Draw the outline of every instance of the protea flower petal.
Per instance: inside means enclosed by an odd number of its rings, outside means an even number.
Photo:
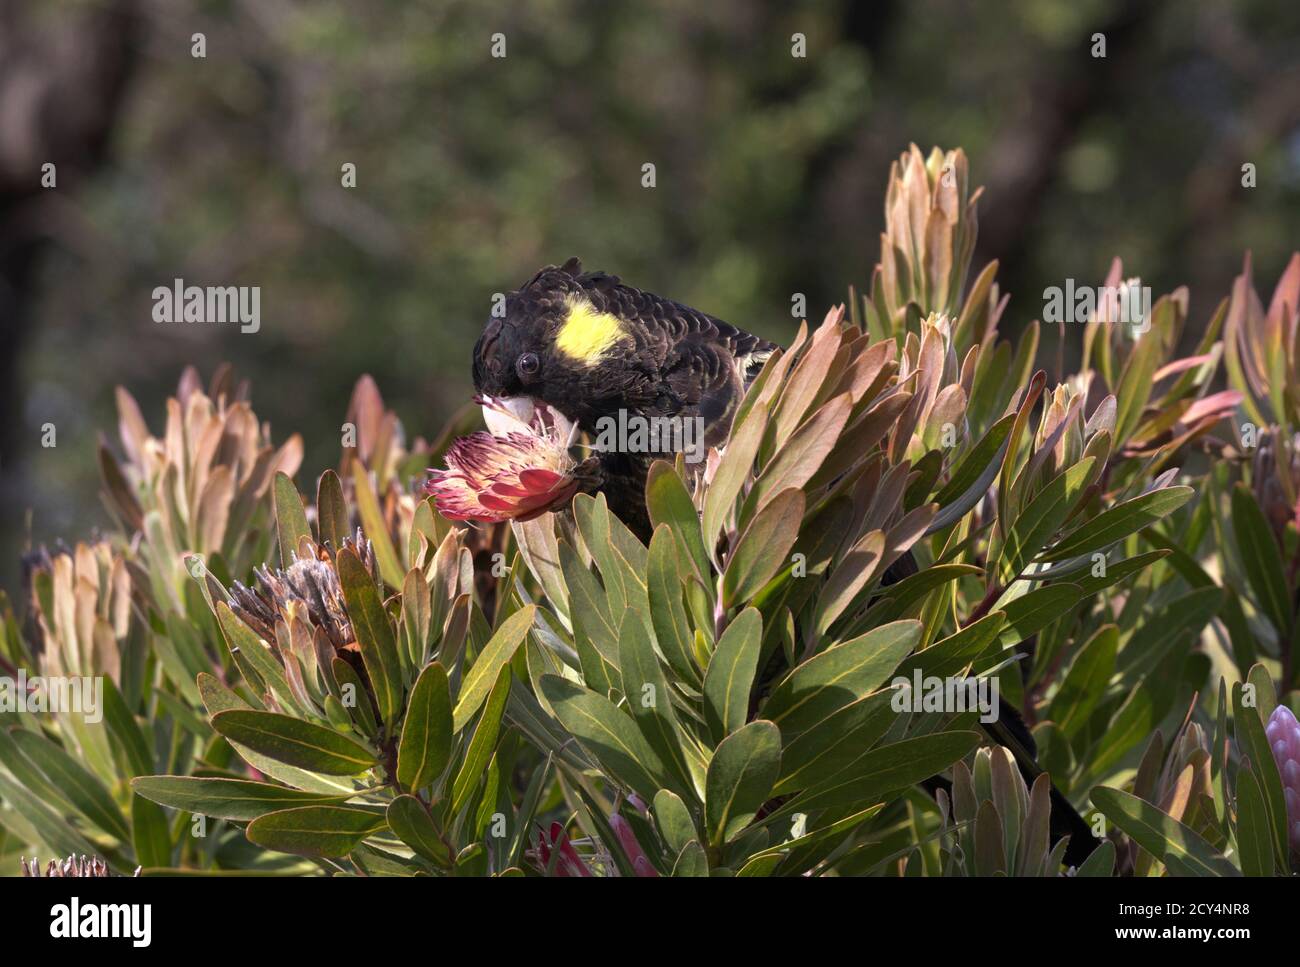
[[[491,397],[479,397],[475,400],[480,403],[485,423],[490,433],[497,436],[506,436],[514,432],[530,432],[537,412],[536,404],[528,397],[497,398]]]
[[[510,520],[523,521],[566,506],[581,484],[577,463],[568,455],[575,431],[573,424],[551,408],[526,398],[505,399],[479,398],[489,432],[480,431],[455,441],[446,454],[447,470],[432,470],[425,491],[434,495],[440,514],[450,519],[489,523]]]
[[[569,841],[562,824],[553,822],[548,835],[544,830],[539,831],[537,856],[543,869],[550,869],[553,851],[558,851],[559,855],[554,865],[554,875],[564,877],[591,877],[595,874],[585,863]]]

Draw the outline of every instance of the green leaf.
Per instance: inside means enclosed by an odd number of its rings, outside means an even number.
[[[372,739],[378,738],[379,724],[372,702],[360,675],[353,665],[337,656],[331,658],[330,667],[338,687],[338,694],[334,696],[344,708],[351,722],[364,734]]]
[[[0,770],[0,793],[8,806],[32,826],[40,840],[49,845],[59,857],[74,854],[95,855],[100,851],[57,813],[55,809],[29,790],[6,771]],[[118,872],[131,872],[125,869]]]
[[[1272,831],[1266,803],[1259,783],[1250,769],[1242,767],[1237,774],[1237,799],[1238,815],[1236,827],[1236,842],[1243,874],[1247,876],[1273,876],[1275,868]]]
[[[299,538],[304,536],[310,539],[311,535],[301,497],[289,476],[278,470],[274,477],[273,490],[273,502],[282,568],[288,568],[296,558]]]
[[[875,530],[864,535],[834,568],[818,597],[814,619],[814,630],[819,635],[824,635],[841,615],[850,607],[870,581],[878,575],[886,545],[886,536],[881,530]]]
[[[719,640],[710,659],[704,680],[705,718],[715,739],[720,739],[742,727],[747,717],[750,693],[757,667],[762,635],[762,617],[756,608],[746,608],[728,626]]]
[[[1007,852],[1004,835],[1004,828],[999,821],[999,813],[991,800],[985,799],[978,808],[974,830],[975,845],[974,858],[974,869],[977,876],[984,877],[1007,874],[1006,863]]]
[[[733,510],[734,504],[751,469],[764,435],[769,415],[764,407],[755,405],[745,420],[736,426],[722,456],[712,482],[707,491],[702,519],[702,535],[705,547],[712,557],[720,532]]]
[[[612,622],[607,597],[600,584],[572,547],[562,540],[558,546],[564,579],[569,591],[571,615],[576,645],[581,660],[584,676],[589,683],[603,690],[616,680],[618,643],[616,629]]]
[[[1090,797],[1094,805],[1110,820],[1144,849],[1163,862],[1169,855],[1182,861],[1200,876],[1238,876],[1238,870],[1197,833],[1141,798],[1121,790],[1100,786],[1093,789]]]
[[[1280,551],[1268,523],[1250,491],[1244,483],[1237,483],[1231,494],[1232,530],[1241,564],[1245,571],[1246,578],[1258,604],[1278,632],[1284,650],[1288,647],[1293,617],[1285,576],[1286,572]]]
[[[806,872],[827,857],[844,839],[847,834],[881,812],[884,804],[875,804],[798,837],[793,838],[754,854],[750,857],[751,862],[766,857],[780,857],[783,864],[780,876]]]
[[[679,792],[688,793],[691,785],[682,750],[683,737],[679,731],[668,683],[654,651],[642,616],[629,608],[625,613],[620,633],[620,663],[622,671],[622,690],[634,719],[646,739],[671,771],[670,778]]]
[[[1002,581],[1008,581],[1021,575],[1027,565],[1050,541],[1093,478],[1094,457],[1087,457],[1057,475],[1038,492],[1010,526],[1002,549],[1000,574]]]
[[[405,572],[401,565],[387,529],[378,500],[370,480],[370,474],[360,460],[353,460],[353,496],[365,535],[371,542],[382,580],[394,588],[400,588]]]
[[[1135,630],[1125,643],[1117,661],[1117,671],[1125,677],[1140,677],[1156,672],[1166,659],[1166,651],[1182,642],[1199,639],[1203,629],[1221,608],[1223,595],[1220,588],[1213,586],[1192,590],[1169,601],[1163,612],[1150,611],[1143,625]]]
[[[762,710],[764,717],[777,724],[786,736],[797,734],[825,719],[828,715],[876,690],[920,640],[922,626],[919,621],[905,620],[882,626],[850,641],[835,645],[796,667],[772,692]]]
[[[806,790],[785,803],[765,820],[769,825],[785,819],[794,813],[827,808],[859,808],[863,802],[886,802],[889,795],[939,773],[972,751],[981,742],[979,732],[951,731],[907,739],[867,751],[856,760],[850,768],[840,771],[833,777]]]
[[[737,604],[747,602],[789,563],[787,559],[798,536],[806,499],[799,489],[787,489],[776,495],[755,517],[742,534],[728,560],[723,578],[723,606],[729,609]]]
[[[950,525],[983,498],[1001,466],[1006,440],[1015,421],[1015,414],[1008,414],[996,422],[971,450],[967,452],[952,472],[946,484],[932,499],[940,506],[939,515],[931,525],[932,532]]]
[[[243,759],[259,771],[270,777],[299,789],[330,796],[349,794],[354,787],[351,780],[325,776],[289,765],[260,754],[248,747],[237,742],[229,743]],[[229,710],[245,710],[250,707],[237,695],[210,675],[200,674],[197,679],[197,684],[210,716]],[[337,665],[351,670],[351,666],[336,658]],[[357,685],[359,700],[363,700],[364,693]]]
[[[1103,840],[1100,844],[1076,870],[1075,876],[1089,878],[1098,877],[1111,878],[1114,874],[1116,851],[1114,843],[1109,840]]]
[[[907,656],[897,669],[897,676],[911,679],[916,669],[921,669],[926,676],[944,677],[957,674],[983,656],[998,640],[1006,618],[1004,611],[995,611],[975,621],[969,623],[962,629],[923,650]]]
[[[718,746],[708,767],[705,809],[706,827],[710,841],[715,847],[731,841],[749,824],[768,797],[780,771],[781,753],[780,730],[771,722],[759,720],[747,725],[725,738]]]
[[[1106,625],[1099,629],[1080,650],[1056,694],[1049,705],[1047,717],[1055,722],[1066,735],[1072,737],[1086,724],[1090,715],[1102,698],[1115,668],[1115,661],[1119,643],[1119,633],[1116,625]]]
[[[171,866],[172,845],[165,813],[160,806],[139,795],[132,795],[131,802],[133,843],[137,862],[140,866],[148,868],[162,868]]]
[[[1090,574],[1076,578],[1073,582],[1081,589],[1083,597],[1091,597],[1123,580],[1133,574],[1142,572],[1168,555],[1165,551],[1153,551],[1108,564],[1103,575],[1094,577]]]
[[[1004,534],[1004,528],[1012,523],[1019,510],[1014,498],[1019,495],[1013,485],[1016,469],[1019,464],[1019,455],[1030,414],[1043,390],[1046,380],[1046,373],[1039,369],[1022,391],[1016,390],[1018,405],[1003,455],[997,492],[997,519],[999,531]],[[1022,339],[1019,351],[1032,350],[1028,343],[1037,341]]]
[[[473,665],[464,677],[453,713],[453,732],[460,733],[486,699],[501,671],[510,662],[533,622],[536,605],[527,605],[505,619],[476,658]]]
[[[326,775],[357,775],[377,765],[376,757],[363,746],[331,729],[277,713],[251,710],[231,710],[218,713],[211,720],[218,733],[259,753],[281,762]]]
[[[1116,393],[1117,405],[1115,440],[1117,448],[1125,444],[1141,423],[1142,414],[1153,388],[1153,377],[1162,359],[1162,347],[1160,338],[1140,338],[1127,359],[1120,377]]]
[[[317,509],[319,538],[321,543],[328,543],[331,549],[336,553],[342,548],[344,539],[349,536],[349,516],[340,478],[334,470],[328,468],[321,477],[318,485],[317,500]]]
[[[219,625],[233,657],[242,656],[257,674],[270,692],[285,706],[292,710],[302,711],[290,687],[280,660],[267,643],[241,620],[223,600],[216,603],[216,613]]]
[[[783,858],[779,855],[765,854],[760,854],[744,861],[744,865],[734,874],[738,877],[771,877],[776,868],[780,865]]]
[[[1271,676],[1267,668],[1261,663],[1255,663],[1250,668],[1245,679],[1254,687],[1255,710],[1265,730],[1269,721],[1278,704],[1278,700]]]
[[[1067,559],[1105,549],[1134,533],[1164,518],[1188,501],[1195,491],[1190,487],[1178,486],[1154,490],[1116,505],[1081,525],[1064,537],[1046,553],[1040,555],[1039,560],[1047,562]]]
[[[935,589],[964,577],[983,573],[982,568],[966,564],[937,564],[923,569],[880,591],[879,604],[873,604],[867,615],[872,618],[882,615],[881,621],[890,620],[903,616],[910,607]]]
[[[1233,721],[1238,746],[1243,754],[1249,757],[1264,796],[1271,822],[1271,828],[1276,856],[1285,863],[1288,854],[1288,815],[1282,782],[1267,737],[1264,726],[1254,708],[1245,705],[1245,693],[1241,683],[1235,683],[1232,689]]]
[[[511,673],[509,667],[502,667],[489,694],[462,763],[452,784],[451,803],[452,814],[458,814],[488,768],[498,740],[502,718],[508,699],[511,683]]]
[[[556,675],[543,675],[540,681],[542,693],[554,710],[561,723],[601,764],[615,781],[627,787],[646,800],[652,800],[660,786],[653,777],[663,772],[662,763],[643,737],[630,717],[622,713],[606,698]]]
[[[1079,585],[1072,583],[1063,583],[1035,589],[1004,604],[999,603],[994,606],[1004,612],[1006,619],[1000,638],[1004,645],[1010,646],[1026,640],[1072,608],[1082,597]]]
[[[649,547],[647,567],[648,599],[651,619],[658,645],[670,667],[685,681],[698,689],[703,681],[691,655],[693,635],[682,600],[682,589],[686,578],[679,572],[674,537],[667,524],[661,524],[656,528]]]
[[[678,855],[671,873],[671,877],[709,877],[708,860],[703,847],[696,841],[692,840],[685,845]]]
[[[483,844],[475,842],[467,846],[457,854],[455,862],[454,875],[458,877],[480,878],[487,875],[488,867],[488,855]]]
[[[1145,738],[1154,732],[1164,714],[1166,703],[1153,682],[1142,682],[1133,688],[1107,725],[1105,742],[1095,749],[1091,759],[1086,764],[1088,778],[1103,778],[1111,768],[1120,764],[1134,747]]]
[[[655,795],[652,811],[658,829],[670,854],[677,855],[689,843],[698,841],[696,829],[690,812],[681,798],[669,790],[662,789]]]
[[[594,498],[586,494],[577,494],[572,505],[575,520],[584,543],[597,563],[613,620],[611,624],[616,627],[623,610],[630,603],[629,592],[624,571],[613,548],[613,535],[614,523],[608,510],[607,502],[603,493]]]
[[[137,794],[161,805],[213,818],[237,821],[249,821],[271,812],[294,806],[341,803],[348,797],[333,797],[252,780],[179,776],[147,776],[134,778],[130,785]]]
[[[14,728],[8,735],[27,758],[78,811],[102,830],[122,841],[131,840],[131,833],[125,817],[103,782],[63,749],[39,733]]]
[[[453,866],[454,858],[450,847],[440,834],[427,809],[417,797],[409,794],[404,794],[396,797],[388,806],[386,816],[388,826],[398,838],[416,853],[445,870]]]
[[[270,813],[252,821],[245,831],[250,842],[269,849],[306,856],[326,858],[345,856],[368,836],[387,826],[384,814],[367,809],[337,805],[318,805],[293,808]]]
[[[336,563],[347,609],[375,697],[380,718],[386,728],[391,726],[401,709],[403,681],[400,658],[391,623],[381,601],[374,580],[353,549],[347,548],[338,553]],[[400,586],[403,578],[399,574],[396,586]]]
[[[132,776],[145,775],[153,773],[153,758],[149,744],[112,678],[103,676],[104,722],[116,748],[121,751]]]
[[[772,497],[791,489],[800,491],[817,472],[838,441],[853,410],[851,393],[843,393],[823,403],[784,440],[778,440],[778,447],[756,481],[746,502],[746,506],[762,508]]]
[[[420,567],[412,567],[404,580],[401,596],[401,618],[398,628],[398,634],[402,663],[407,677],[425,666],[431,640],[430,633],[435,620],[430,587]],[[443,615],[439,614],[436,619],[440,627]],[[404,677],[405,684],[410,678]]]
[[[773,791],[774,795],[781,796],[825,782],[849,767],[868,749],[876,743],[897,719],[897,714],[891,707],[895,693],[892,688],[872,694],[843,706],[787,743],[783,749],[781,774]]]
[[[435,661],[424,668],[412,689],[398,747],[397,780],[401,787],[408,790],[420,789],[432,783],[445,769],[451,754],[453,731],[450,690],[447,675],[441,664]]]
[[[0,728],[0,763],[22,787],[38,798],[41,802],[62,813],[71,808],[71,804],[60,788],[52,784],[36,763],[20,751],[14,739],[16,734],[25,730],[15,726],[8,729]],[[5,774],[0,771],[0,778]]]
[[[698,576],[703,580],[710,576],[711,570],[701,533],[699,515],[684,482],[670,463],[660,460],[653,463],[648,474],[646,486],[646,503],[653,528],[657,531],[660,525],[667,525],[676,540],[680,541]]]

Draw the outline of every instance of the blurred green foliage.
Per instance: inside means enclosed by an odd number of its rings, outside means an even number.
[[[0,584],[13,585],[23,543],[80,534],[103,517],[86,495],[95,490],[94,434],[111,423],[113,385],[129,384],[153,414],[187,362],[208,373],[226,359],[257,388],[257,410],[276,427],[304,432],[307,467],[326,466],[337,451],[348,392],[361,372],[372,372],[411,435],[431,432],[470,392],[468,356],[494,293],[516,287],[541,265],[577,254],[587,263],[783,342],[792,337],[791,294],[806,293],[811,316],[868,282],[883,221],[880,200],[889,162],[908,144],[964,144],[988,189],[977,264],[1000,257],[1002,288],[1013,296],[1002,329],[1013,333],[1041,313],[1041,290],[1068,277],[1099,282],[1114,254],[1161,291],[1192,283],[1191,331],[1201,326],[1251,246],[1261,278],[1276,278],[1292,246],[1300,193],[1299,8],[1277,0],[1171,3],[1052,0],[990,6],[951,0],[619,4],[582,0],[426,2],[142,2],[133,77],[113,124],[108,161],[88,178],[63,177],[46,216],[52,241],[38,275],[19,372],[25,403],[17,449],[0,467],[8,499],[0,523]],[[189,283],[261,286],[262,330],[154,324],[150,292],[180,276]],[[43,25],[54,30],[98,3],[39,4]],[[1258,188],[1240,187],[1242,163],[1258,165]],[[1107,31],[1107,58],[1090,57],[1091,36]],[[55,423],[59,445],[42,449],[40,427]],[[356,164],[356,188],[340,186],[342,164]],[[657,187],[641,187],[644,163],[656,164]],[[206,58],[190,56],[194,33],[206,35]],[[492,34],[505,35],[507,57],[491,57]],[[807,57],[792,57],[793,34],[806,36]]]

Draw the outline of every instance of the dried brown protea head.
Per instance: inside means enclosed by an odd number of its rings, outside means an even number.
[[[57,877],[109,877],[113,875],[104,860],[98,857],[77,856],[73,854],[62,860],[52,860],[47,863],[43,874],[38,860],[34,858],[30,860],[20,856],[20,864],[23,877],[39,878],[43,875],[48,878]],[[136,868],[135,875],[139,875],[140,869]]]
[[[275,626],[277,622],[289,623],[294,615],[306,616],[314,627],[323,630],[336,650],[343,651],[356,641],[346,608],[333,554],[310,543],[311,553],[297,556],[287,569],[273,569],[266,566],[256,569],[257,587],[253,588],[234,581],[228,602],[233,612],[258,635],[268,642],[276,642]],[[354,550],[372,577],[377,573],[371,542],[358,529],[354,537],[345,539],[343,547]]]

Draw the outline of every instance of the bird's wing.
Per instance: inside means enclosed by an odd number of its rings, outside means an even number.
[[[685,418],[701,417],[705,430],[704,440],[707,446],[718,446],[725,438],[744,390],[740,366],[724,345],[716,343],[688,341],[677,344],[666,363],[663,372],[664,399],[656,406],[666,412]]]
[[[620,389],[630,406],[653,415],[703,418],[709,446],[723,442],[745,389],[777,346],[770,342],[691,307],[621,283],[617,277],[598,273],[583,274],[582,281],[596,307],[628,322],[634,349],[629,355],[629,372],[636,371]]]

